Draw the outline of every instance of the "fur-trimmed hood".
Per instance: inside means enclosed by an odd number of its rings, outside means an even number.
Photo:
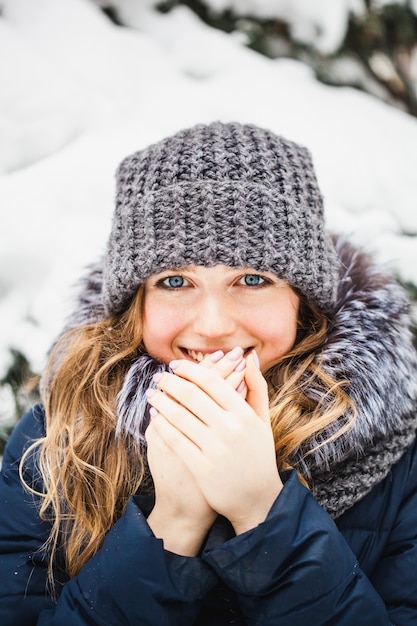
[[[415,437],[417,426],[417,357],[413,342],[410,319],[410,304],[404,289],[365,254],[354,247],[343,237],[335,238],[336,250],[341,261],[341,268],[337,302],[331,315],[327,342],[319,358],[326,369],[335,379],[349,381],[348,393],[353,400],[357,410],[357,418],[352,428],[338,438],[317,449],[311,457],[305,458],[309,466],[305,473],[312,476],[314,493],[322,505],[336,517],[362,497],[387,475],[392,465],[398,461]],[[331,428],[324,436],[332,435]]]
[[[310,455],[300,454],[293,463],[308,480],[317,499],[335,518],[351,506],[387,475],[391,467],[403,454],[414,438],[417,427],[417,357],[410,328],[409,303],[404,290],[392,277],[388,276],[365,254],[353,246],[344,237],[336,237],[335,242],[336,250],[341,262],[341,268],[337,302],[330,316],[327,342],[317,358],[334,380],[349,380],[347,391],[357,407],[357,418],[352,428],[339,437],[317,447],[337,429],[337,423],[327,430],[320,438],[309,441]],[[140,444],[144,443],[143,435],[148,419],[144,392],[151,382],[152,374],[162,366],[146,355],[132,365],[119,396],[119,434],[128,431]],[[79,297],[66,329],[78,327],[105,316],[101,298],[102,282],[102,271],[100,263],[90,269],[82,283]],[[317,398],[317,392],[312,388],[311,395]]]

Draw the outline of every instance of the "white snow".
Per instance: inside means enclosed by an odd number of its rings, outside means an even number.
[[[10,363],[10,348],[21,350],[29,359],[35,371],[41,371],[47,351],[71,307],[73,285],[85,266],[102,253],[110,226],[114,192],[114,170],[123,156],[183,127],[216,119],[258,123],[308,146],[312,152],[326,203],[329,225],[334,231],[347,232],[399,271],[402,277],[417,283],[417,239],[408,235],[417,233],[417,120],[367,95],[347,88],[332,88],[319,84],[308,67],[296,61],[268,59],[244,47],[239,38],[207,27],[184,5],[166,14],[156,13],[154,0],[117,0],[121,17],[129,27],[115,27],[93,2],[86,0],[3,0],[3,15],[0,19],[0,306],[0,379]],[[269,6],[291,6],[294,29],[304,23],[327,50],[342,36],[348,7],[360,10],[361,2],[316,1],[314,17],[307,2],[247,2],[248,6],[266,11]]]
[[[226,9],[231,10],[236,16],[256,17],[266,19],[276,18],[287,23],[294,40],[313,46],[323,53],[327,54],[335,51],[343,41],[346,31],[350,14],[361,15],[365,9],[363,0],[310,0],[205,0],[205,4],[215,13],[220,13]],[[128,0],[118,0],[118,4],[133,4]]]

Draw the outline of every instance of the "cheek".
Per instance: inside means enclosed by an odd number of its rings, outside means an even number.
[[[148,353],[160,359],[165,360],[165,356],[169,360],[173,357],[169,352],[173,340],[178,334],[181,327],[181,315],[172,307],[168,307],[162,303],[150,301],[144,305],[143,328],[143,342]]]
[[[261,364],[262,367],[268,367],[275,363],[278,359],[291,350],[295,343],[297,332],[298,306],[298,298],[296,302],[291,302],[291,305],[280,309],[280,314],[277,316],[277,309],[271,310],[264,318],[264,323],[259,331],[259,335],[263,345]]]
[[[280,357],[291,349],[295,342],[297,329],[296,324],[291,320],[282,319],[264,326],[263,333],[263,338],[266,346],[272,354],[272,358],[276,358]]]

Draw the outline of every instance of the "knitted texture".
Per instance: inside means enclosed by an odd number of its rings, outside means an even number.
[[[287,281],[325,312],[329,312],[335,303],[339,264],[332,244],[324,229],[322,197],[319,190],[310,155],[307,149],[257,126],[215,122],[184,130],[126,158],[117,170],[116,207],[104,265],[103,302],[107,314],[120,312],[127,307],[138,287],[152,274],[193,264],[209,267],[220,264],[236,267],[249,267],[259,271],[271,271]]]

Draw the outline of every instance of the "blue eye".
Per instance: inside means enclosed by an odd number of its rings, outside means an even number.
[[[187,283],[186,279],[182,276],[180,275],[176,275],[174,276],[170,276],[163,280],[162,283],[164,286],[173,289],[178,289],[186,285]]]
[[[255,287],[260,285],[265,282],[265,279],[261,276],[257,274],[246,274],[240,279],[240,283],[245,285],[246,286]]]

